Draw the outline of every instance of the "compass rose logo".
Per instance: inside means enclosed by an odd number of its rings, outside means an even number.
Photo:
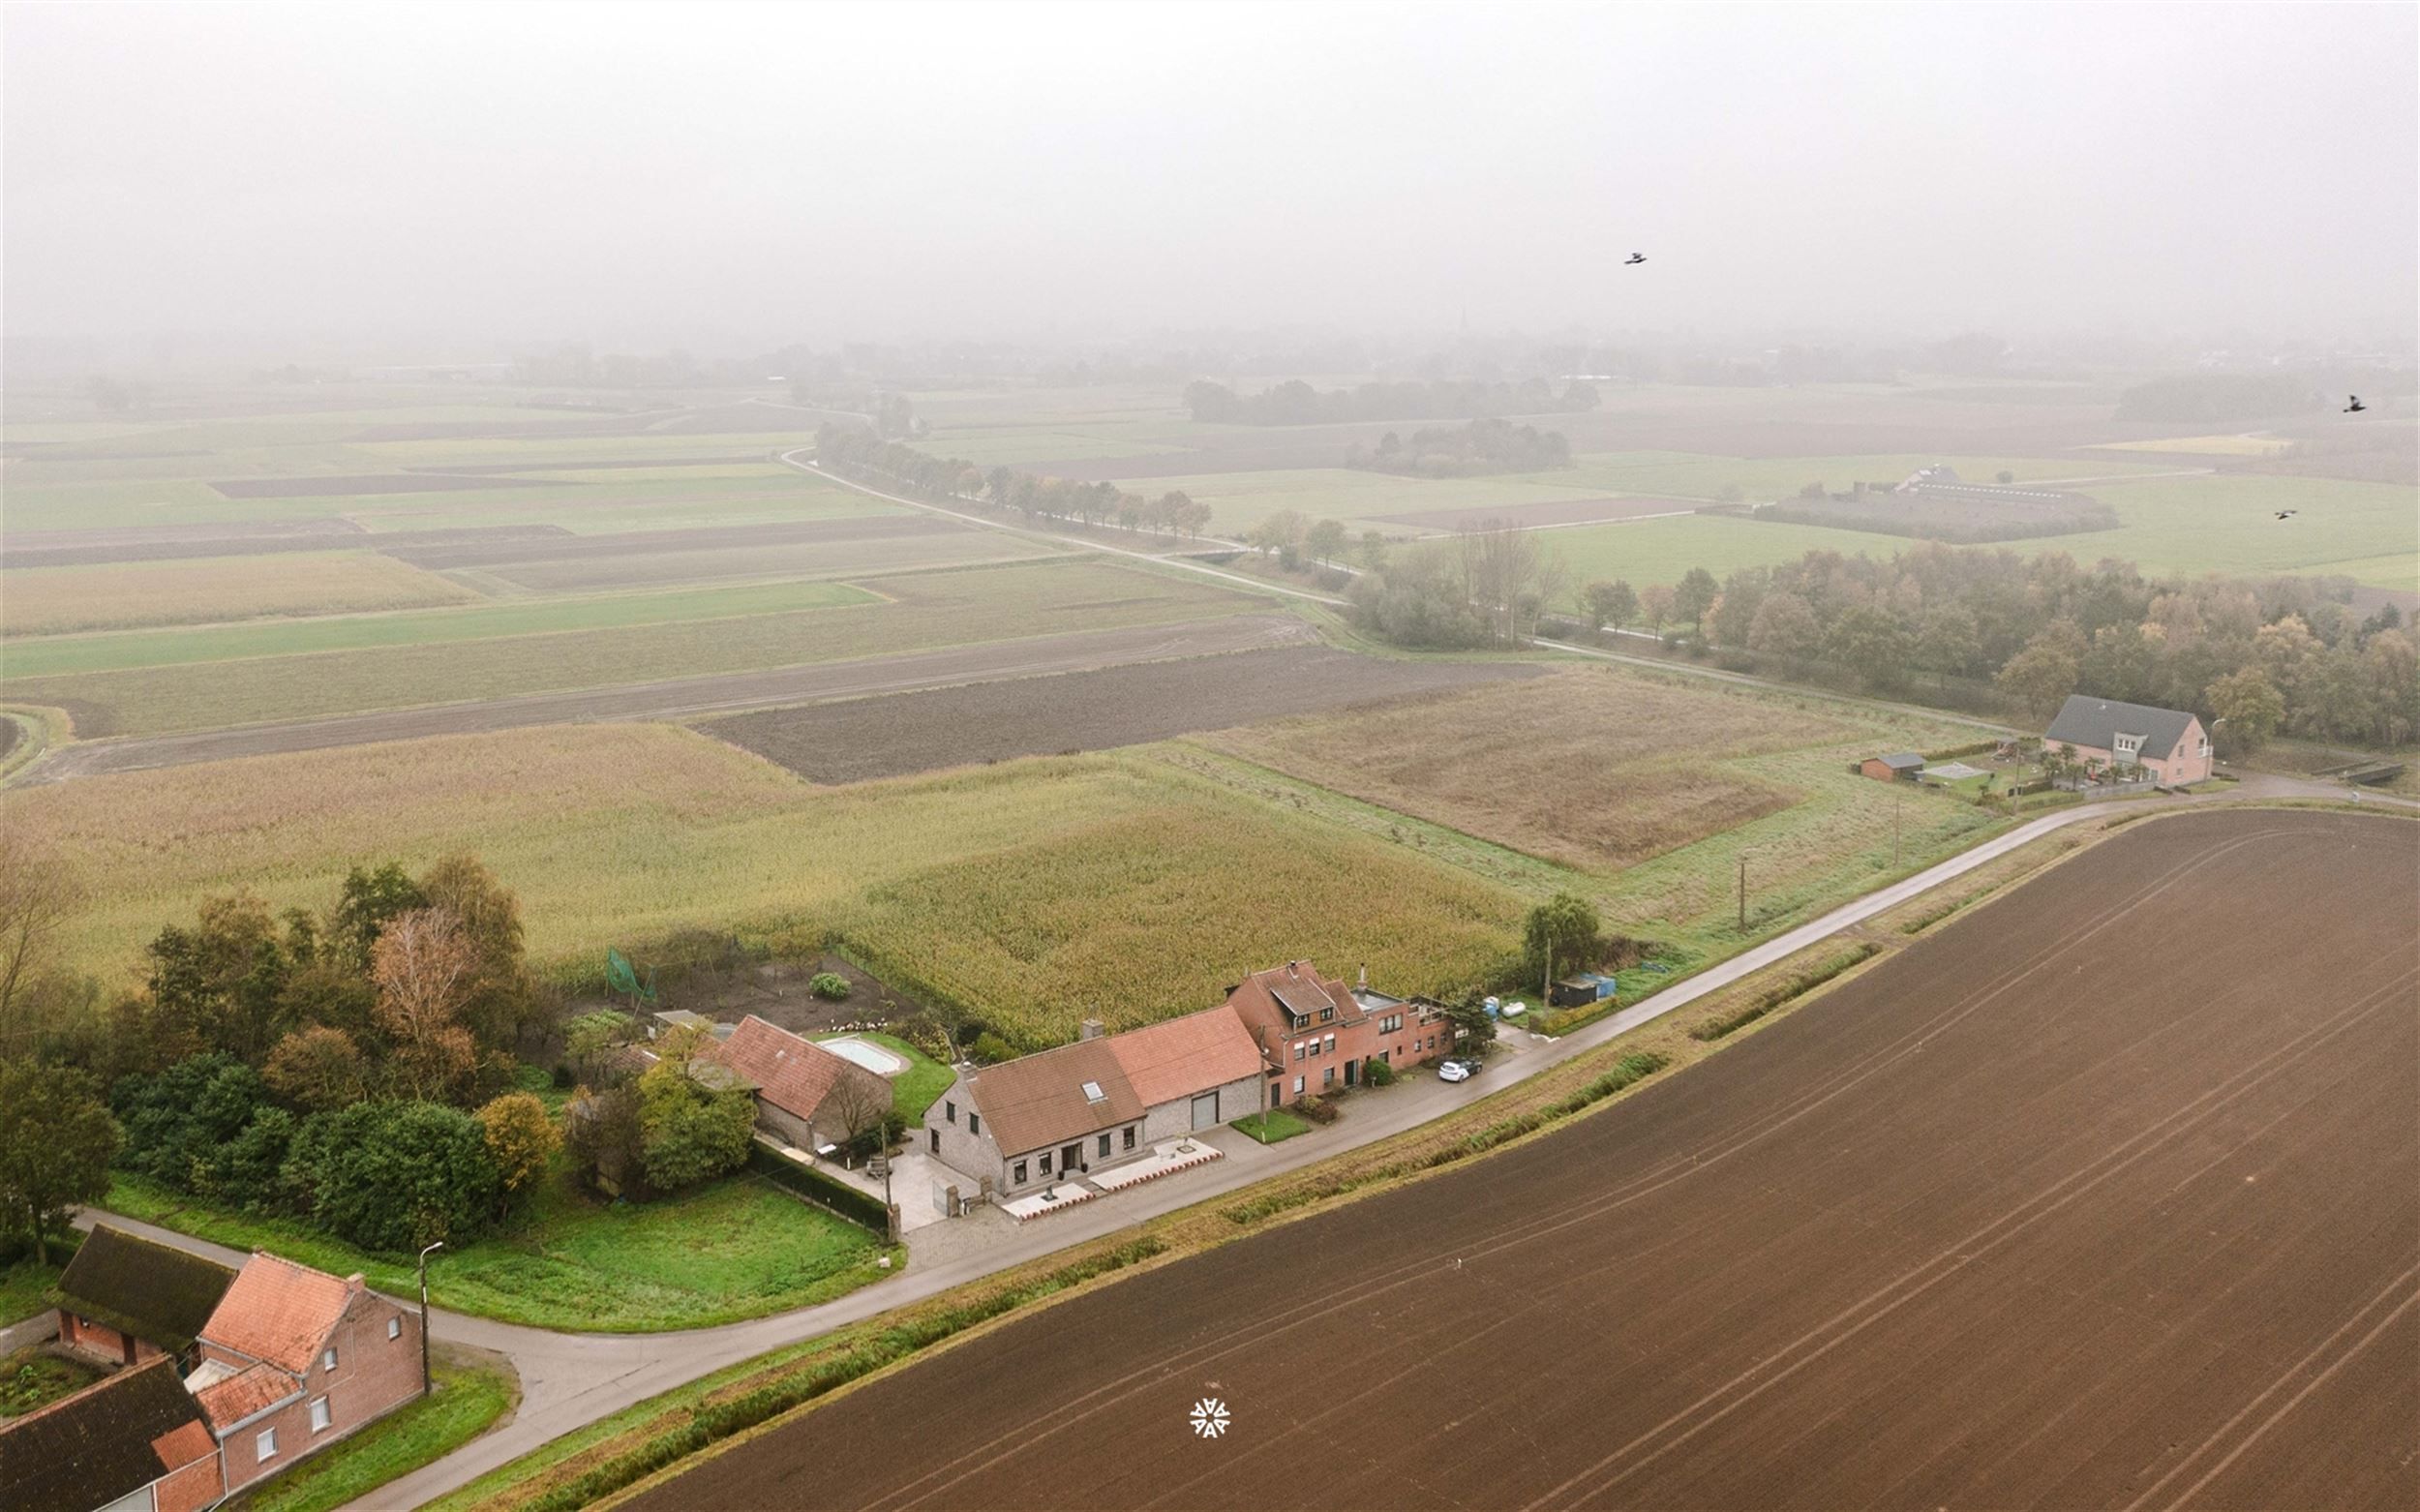
[[[1195,1405],[1190,1414],[1191,1425],[1197,1436],[1207,1439],[1220,1437],[1231,1424],[1228,1409],[1221,1399],[1206,1396]]]

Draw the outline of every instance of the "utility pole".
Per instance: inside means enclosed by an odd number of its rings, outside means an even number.
[[[421,1332],[421,1357],[424,1398],[432,1392],[433,1386],[430,1358],[429,1311],[428,1287],[426,1270],[429,1254],[443,1248],[442,1240],[420,1250],[418,1257],[418,1278]]]

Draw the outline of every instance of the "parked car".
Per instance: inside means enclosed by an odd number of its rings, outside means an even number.
[[[1439,1063],[1437,1073],[1439,1079],[1448,1082],[1459,1082],[1467,1080],[1477,1074],[1483,1064],[1477,1060],[1467,1058],[1450,1058]]]

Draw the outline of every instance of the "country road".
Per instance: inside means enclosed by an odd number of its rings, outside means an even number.
[[[910,1265],[901,1276],[812,1308],[713,1328],[653,1335],[572,1335],[437,1311],[432,1335],[508,1356],[522,1377],[523,1403],[510,1423],[352,1504],[360,1512],[414,1508],[565,1434],[704,1375],[1240,1188],[1403,1133],[1462,1104],[1567,1061],[2061,828],[2118,812],[2144,812],[2210,803],[2212,797],[2173,801],[2137,800],[2086,805],[2048,814],[1779,935],[1568,1037],[1528,1043],[1520,1054],[1477,1082],[1455,1087],[1424,1077],[1356,1103],[1349,1119],[1321,1134],[1270,1147],[1247,1146],[1217,1164],[1118,1194],[1013,1230],[1002,1242],[927,1266],[917,1263],[917,1237],[910,1235]],[[2342,798],[2334,785],[2255,776],[2236,790],[2242,799]],[[178,1247],[225,1259],[241,1257],[219,1246],[107,1214],[88,1214]]]
[[[1240,614],[1180,623],[1069,633],[892,655],[267,725],[72,743],[47,752],[15,780],[24,785],[243,757],[552,724],[677,719],[1011,678],[1044,675],[1318,642],[1316,630],[1296,618],[1272,614]]]

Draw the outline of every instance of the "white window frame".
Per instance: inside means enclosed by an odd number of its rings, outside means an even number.
[[[279,1452],[275,1427],[270,1427],[259,1432],[256,1436],[256,1463],[264,1463],[277,1457]]]
[[[339,1358],[337,1348],[331,1346],[322,1352],[321,1363],[323,1372],[332,1373],[337,1369]]]
[[[393,1315],[387,1320],[386,1338],[391,1341],[399,1340],[401,1332],[401,1315]]]
[[[326,1431],[332,1427],[332,1409],[328,1397],[324,1395],[310,1401],[311,1432],[316,1435]]]
[[[1303,1094],[1305,1087],[1305,1077],[1297,1074],[1293,1079],[1292,1090],[1295,1096],[1299,1097]]]

